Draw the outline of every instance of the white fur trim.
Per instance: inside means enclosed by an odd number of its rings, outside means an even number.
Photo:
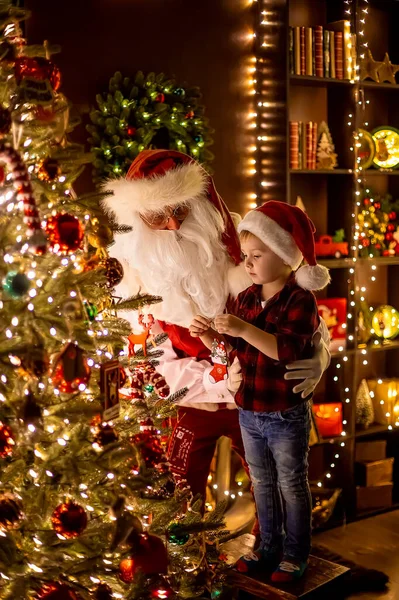
[[[238,226],[238,232],[244,231],[248,231],[257,237],[287,264],[296,270],[302,262],[303,257],[292,236],[272,219],[260,211],[254,210],[249,212]]]
[[[244,262],[238,264],[240,265],[229,267],[227,274],[228,290],[230,295],[235,299],[238,295],[240,293],[252,285],[252,281],[245,269]]]
[[[143,213],[162,210],[168,206],[174,206],[203,196],[207,188],[208,176],[205,170],[195,162],[191,162],[168,171],[163,175],[157,175],[141,179],[129,180],[125,178],[110,180],[102,187],[102,191],[111,191],[114,195],[105,197],[101,202],[102,207],[107,214],[115,218],[119,224],[130,225],[134,224],[131,213]]]
[[[329,271],[325,266],[321,265],[310,266],[310,265],[301,266],[296,272],[295,276],[297,284],[303,289],[316,291],[322,289],[330,282],[330,278]]]

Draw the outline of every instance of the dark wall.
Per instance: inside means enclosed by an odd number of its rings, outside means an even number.
[[[217,189],[232,211],[245,212],[248,207],[248,193],[251,189],[251,183],[245,175],[246,118],[249,108],[248,86],[246,82],[250,47],[248,39],[249,25],[252,19],[248,1],[239,0],[25,0],[25,5],[33,13],[26,26],[28,43],[40,43],[45,39],[62,46],[62,54],[53,57],[63,72],[63,85],[61,90],[77,106],[94,104],[95,94],[107,88],[108,80],[117,69],[127,76],[138,70],[162,72],[175,76],[177,80],[200,86],[210,124],[215,130],[213,151],[216,156],[214,166]],[[76,134],[82,141],[86,136],[82,127]],[[85,176],[84,187],[90,184],[89,176]]]

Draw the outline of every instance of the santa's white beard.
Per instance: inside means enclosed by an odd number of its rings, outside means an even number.
[[[136,293],[140,284],[141,291],[162,297],[163,301],[150,307],[150,312],[157,318],[168,322],[187,327],[197,313],[212,318],[224,311],[228,293],[227,272],[231,262],[225,247],[220,241],[223,228],[222,217],[206,198],[203,202],[197,199],[188,216],[178,231],[162,230],[152,230],[139,217],[132,233],[119,235],[115,245],[111,250],[111,255],[123,260],[125,275],[120,291],[126,297],[126,285],[131,294]]]

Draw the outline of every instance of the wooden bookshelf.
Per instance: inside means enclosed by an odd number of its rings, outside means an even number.
[[[347,6],[343,0],[286,0],[283,16],[287,33],[286,55],[282,61],[285,71],[287,111],[286,134],[290,121],[324,121],[328,123],[338,157],[338,168],[333,170],[289,169],[289,139],[287,134],[286,191],[288,201],[292,203],[300,196],[319,233],[333,235],[337,229],[344,228],[349,241],[351,235],[355,202],[355,179],[353,154],[350,150],[353,140],[352,135],[356,127],[362,127],[363,110],[355,100],[359,90],[369,102],[365,112],[369,132],[381,125],[389,125],[399,129],[399,114],[397,107],[399,96],[399,84],[377,83],[372,81],[354,82],[344,79],[289,74],[289,27],[315,27],[348,18],[345,13]],[[395,456],[397,465],[394,474],[394,504],[399,501],[399,427],[389,431],[387,426],[373,425],[364,431],[356,428],[356,392],[362,378],[399,377],[399,340],[375,344],[373,340],[365,347],[358,347],[355,330],[352,324],[354,341],[347,341],[345,350],[333,353],[331,364],[315,394],[315,402],[342,401],[346,435],[324,440],[312,447],[310,463],[312,481],[322,476],[331,461],[332,453],[338,452],[341,458],[332,478],[322,482],[325,486],[342,488],[346,515],[349,520],[363,517],[365,513],[356,510],[355,453],[357,440],[388,439],[388,456]],[[389,304],[399,309],[399,257],[357,258],[349,257],[319,259],[320,263],[331,269],[332,283],[324,294],[328,297],[346,297],[348,306],[353,297],[349,295],[348,278],[351,269],[356,288],[367,286],[366,299],[373,306]],[[394,24],[399,22],[399,3],[386,0],[375,2],[371,0],[368,5],[369,12],[364,28],[367,41],[375,60],[382,60],[386,51],[393,63],[399,64],[399,39]],[[367,186],[381,194],[388,193],[399,199],[399,170],[370,169],[363,171]],[[364,0],[354,0],[351,5],[353,18],[351,31],[358,33],[358,16]],[[360,303],[350,309],[356,321]],[[370,276],[372,265],[377,277],[373,283]],[[334,381],[339,370],[339,382]],[[342,367],[337,370],[338,361]],[[351,402],[344,402],[348,396]],[[373,515],[376,511],[366,511]]]

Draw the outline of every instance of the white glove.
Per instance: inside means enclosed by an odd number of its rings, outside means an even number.
[[[313,338],[314,354],[312,358],[301,360],[288,364],[286,367],[289,372],[284,375],[284,379],[289,380],[304,380],[293,388],[293,393],[298,393],[302,392],[301,397],[305,398],[313,392],[330,362],[330,354],[325,343],[322,338],[320,332],[316,332]]]
[[[240,386],[242,381],[242,377],[241,366],[237,357],[235,357],[233,362],[228,369],[227,389],[230,391],[233,397],[238,390]]]

